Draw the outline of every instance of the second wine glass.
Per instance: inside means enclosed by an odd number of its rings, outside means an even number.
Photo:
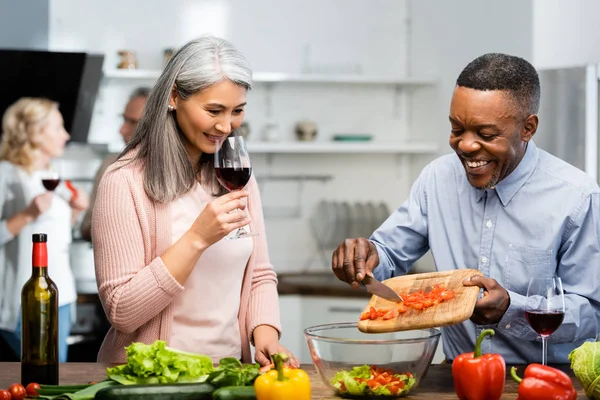
[[[557,330],[563,322],[565,310],[565,303],[562,282],[559,277],[542,278],[534,277],[529,280],[527,295],[526,317],[533,330],[541,336],[542,344],[542,364],[547,366],[547,354],[548,340],[549,336]]]
[[[59,173],[54,170],[44,170],[46,171],[42,171],[41,176],[42,183],[45,189],[49,191],[54,191],[60,183],[61,179]]]
[[[252,173],[252,169],[247,149],[243,137],[234,132],[228,136],[221,139],[217,139],[214,160],[215,171],[217,179],[222,186],[229,191],[240,190],[244,188],[251,178]],[[237,230],[235,234],[227,237],[230,239],[235,239],[249,237],[259,235],[243,227]],[[239,210],[236,212],[243,212]]]

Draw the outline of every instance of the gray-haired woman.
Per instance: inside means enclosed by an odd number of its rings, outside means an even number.
[[[276,275],[269,260],[260,198],[256,181],[252,178],[245,191],[224,192],[217,183],[213,163],[216,139],[228,135],[242,124],[247,91],[251,88],[252,72],[246,59],[231,43],[219,38],[203,36],[186,44],[172,57],[149,96],[144,114],[131,140],[116,162],[107,170],[100,184],[93,213],[92,236],[100,297],[112,326],[100,350],[99,361],[122,363],[126,358],[124,347],[135,341],[150,343],[158,339],[165,340],[172,348],[210,355],[216,361],[223,357],[234,357],[251,363],[250,343],[255,346],[255,360],[263,365],[270,364],[270,355],[285,350],[279,343],[280,329]],[[220,240],[233,231],[248,224],[251,219],[258,236],[235,240]],[[230,213],[233,209],[245,207],[247,197],[247,213]]]

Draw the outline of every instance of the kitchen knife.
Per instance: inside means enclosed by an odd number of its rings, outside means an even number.
[[[362,282],[366,288],[368,292],[372,294],[387,300],[394,302],[399,302],[403,301],[402,297],[397,294],[392,288],[380,282],[373,277],[366,275]]]

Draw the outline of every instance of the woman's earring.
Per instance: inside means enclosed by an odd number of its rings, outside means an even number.
[[[173,112],[174,110],[174,106],[169,104],[168,106],[168,110],[169,112]]]

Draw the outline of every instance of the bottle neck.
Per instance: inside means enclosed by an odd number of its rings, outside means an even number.
[[[47,252],[47,246],[45,242],[33,242],[32,265],[32,276],[47,276],[48,257]]]

